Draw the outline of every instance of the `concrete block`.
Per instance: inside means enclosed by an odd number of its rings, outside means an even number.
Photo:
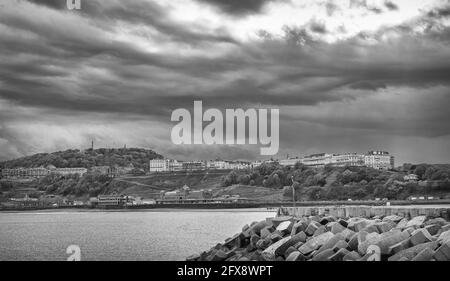
[[[283,235],[278,231],[274,231],[269,237],[272,243],[274,243],[282,239],[283,237]]]
[[[384,222],[389,221],[395,222],[396,223],[400,222],[403,218],[403,217],[396,215],[387,215],[389,216],[385,216],[382,221]]]
[[[330,249],[327,249],[321,252],[316,254],[312,259],[314,261],[326,261],[332,256],[335,254],[334,251]]]
[[[271,236],[269,235],[271,235],[273,231],[271,226],[268,226],[264,227],[264,228],[260,230],[260,237],[264,239],[264,238],[269,237]]]
[[[305,231],[306,234],[310,236],[312,236],[317,229],[322,226],[321,224],[315,221],[311,221]]]
[[[296,251],[291,253],[290,253],[288,257],[287,256],[286,261],[304,261],[306,260],[305,256],[298,251]]]
[[[342,260],[345,261],[356,261],[360,259],[361,257],[356,251],[352,251],[350,252],[344,256]]]
[[[401,220],[400,220],[395,227],[401,229],[406,228],[407,224],[408,224],[408,220],[405,218]]]
[[[450,223],[448,224],[447,224],[443,226],[442,225],[442,229],[441,227],[442,232],[446,232],[446,231],[450,230]]]
[[[308,224],[304,221],[300,221],[296,223],[295,223],[292,228],[291,235],[294,235],[302,231],[305,231],[308,226]]]
[[[442,244],[436,251],[434,255],[434,258],[438,261],[450,261],[450,242],[449,242]]]
[[[379,233],[379,230],[375,224],[370,224],[372,225],[369,225],[362,229],[361,231],[365,231],[369,233]]]
[[[425,228],[421,228],[414,231],[411,235],[410,241],[413,246],[424,243],[432,241],[432,238],[430,234]]]
[[[413,258],[424,249],[426,248],[430,248],[430,250],[434,250],[437,248],[438,244],[436,241],[432,241],[434,242],[430,242],[417,245],[403,250],[388,258],[388,261],[398,261],[400,258],[405,257],[409,260]]]
[[[299,248],[299,250],[302,254],[306,255],[312,252],[317,249],[323,245],[330,239],[334,236],[332,232],[327,232],[312,238],[307,241]]]
[[[387,221],[383,222],[380,222],[375,224],[375,225],[377,228],[379,233],[382,233],[390,231],[392,228],[396,226],[396,224],[391,221]]]
[[[424,223],[426,219],[426,216],[414,216],[406,225],[406,227],[414,226],[421,227]]]
[[[288,256],[293,252],[298,252],[298,251],[294,246],[290,246],[284,253],[284,257],[287,259]]]
[[[338,252],[341,249],[347,249],[348,247],[348,243],[346,241],[342,240],[338,241],[332,248],[332,249],[334,252]]]
[[[345,256],[350,253],[347,249],[343,248],[340,248],[335,254],[328,258],[329,261],[342,261],[344,257]]]
[[[441,244],[442,244],[446,243],[450,241],[450,230],[447,230],[449,231],[442,232],[439,236],[437,241]]]
[[[279,224],[276,228],[276,230],[281,232],[283,236],[288,233],[291,233],[292,228],[293,224],[293,222],[289,220],[288,221],[284,221]]]
[[[290,247],[293,246],[299,242],[305,242],[306,240],[306,236],[303,231],[293,236],[288,236],[289,240],[288,240],[277,248],[275,251],[276,256],[281,255],[285,255],[285,251]]]
[[[295,219],[291,216],[277,216],[279,217],[272,218],[271,221],[273,225],[274,228],[276,228],[283,222],[288,221],[292,221]]]
[[[285,237],[271,245],[262,252],[262,257],[267,261],[272,261],[276,260],[277,257],[276,254],[277,249],[283,246],[285,243],[291,239],[291,237]]]
[[[348,228],[356,232],[358,232],[360,231],[368,225],[368,222],[364,219],[361,219],[357,220],[353,220],[350,222],[349,223],[347,227]]]
[[[322,225],[314,232],[313,236],[317,236],[326,232],[327,232],[326,227]]]
[[[432,260],[434,255],[434,251],[429,248],[425,248],[414,257],[411,261],[430,261]]]
[[[348,222],[344,219],[340,218],[337,222],[346,228],[347,228],[348,224]]]
[[[346,241],[348,242],[356,232],[355,232],[351,230],[346,228],[347,229],[345,229],[341,232],[338,233],[342,233],[340,234],[344,235]]]
[[[429,232],[429,234],[433,236],[434,235],[436,235],[441,228],[441,225],[437,224],[430,224],[432,225],[428,225],[424,228]]]
[[[391,255],[393,255],[399,252],[412,246],[410,242],[410,238],[408,238],[400,242],[390,246],[388,250],[388,254]]]
[[[318,249],[318,253],[319,252],[323,251],[327,249],[331,249],[340,241],[344,241],[345,243],[345,238],[343,234],[341,233],[337,233],[339,234],[336,234],[329,239]]]

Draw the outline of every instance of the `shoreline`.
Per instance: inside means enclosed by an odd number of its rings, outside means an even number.
[[[293,208],[291,204],[280,204],[275,206],[259,206],[251,207],[245,206],[241,207],[229,206],[216,206],[213,208],[209,208],[206,206],[202,208],[196,208],[192,206],[187,207],[183,206],[157,207],[143,208],[145,207],[137,208],[108,208],[64,207],[54,208],[56,207],[46,208],[12,209],[1,209],[0,213],[29,213],[44,212],[48,213],[53,212],[128,212],[271,212],[269,211],[277,212],[277,210],[285,208]],[[435,204],[428,203],[430,204],[410,204],[406,205],[402,204],[383,205],[359,204],[337,204],[339,203],[331,204],[313,204],[303,205],[295,204],[299,208],[321,208],[326,209],[340,207],[374,207],[384,209],[390,208],[393,209],[409,208],[413,207],[417,209],[429,209],[446,208],[450,209],[450,203],[442,203],[432,202]]]
[[[38,212],[47,213],[62,213],[66,212],[73,213],[104,212],[109,212],[113,213],[122,212],[181,212],[274,212],[276,215],[277,209],[270,210],[266,208],[239,208],[233,209],[229,208],[219,209],[200,209],[178,208],[163,208],[141,209],[104,209],[94,208],[90,209],[86,208],[62,208],[60,209],[54,208],[52,209],[44,209],[22,210],[4,210],[0,211],[0,215],[2,213],[40,213]]]
[[[110,206],[101,208],[97,207],[79,206],[42,207],[1,208],[0,212],[24,212],[33,211],[56,210],[65,210],[72,209],[94,211],[92,210],[109,211],[115,210],[113,211],[154,210],[209,210],[242,209],[261,209],[287,207],[321,207],[352,206],[364,206],[385,207],[398,208],[410,206],[416,206],[419,208],[430,208],[450,206],[450,200],[446,199],[442,200],[424,200],[410,201],[406,200],[378,201],[373,200],[367,201],[302,201],[293,203],[288,201],[282,202],[261,202],[241,203],[207,204],[209,203],[195,204],[190,203],[186,204],[181,203],[173,204],[144,205],[130,206]],[[389,202],[389,206],[385,203]]]

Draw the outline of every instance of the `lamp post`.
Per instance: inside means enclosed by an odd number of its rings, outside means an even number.
[[[292,184],[291,188],[292,187],[293,204],[293,207],[295,207],[295,193],[294,182],[293,178],[295,177],[291,176]]]

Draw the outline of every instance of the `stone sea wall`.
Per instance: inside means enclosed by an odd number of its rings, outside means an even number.
[[[450,223],[448,217],[448,209],[442,208],[411,208],[367,207],[328,207],[324,208],[316,207],[288,207],[280,208],[276,217],[245,225],[240,232],[220,243],[211,249],[186,258],[190,261],[318,261],[450,261]]]

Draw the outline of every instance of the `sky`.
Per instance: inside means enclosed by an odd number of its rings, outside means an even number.
[[[321,152],[337,153],[385,150],[396,156],[396,166],[405,163],[450,163],[450,0],[377,0],[308,1],[284,0],[134,0],[81,0],[81,10],[67,10],[66,0],[2,0],[0,4],[0,161],[36,153],[89,148],[93,139],[95,147],[140,147],[152,149],[168,158],[185,159],[265,159],[259,153],[259,145],[174,145],[169,137],[175,123],[170,121],[172,111],[178,108],[192,109],[194,100],[202,100],[204,108],[277,108],[280,112],[280,147],[275,159]]]

